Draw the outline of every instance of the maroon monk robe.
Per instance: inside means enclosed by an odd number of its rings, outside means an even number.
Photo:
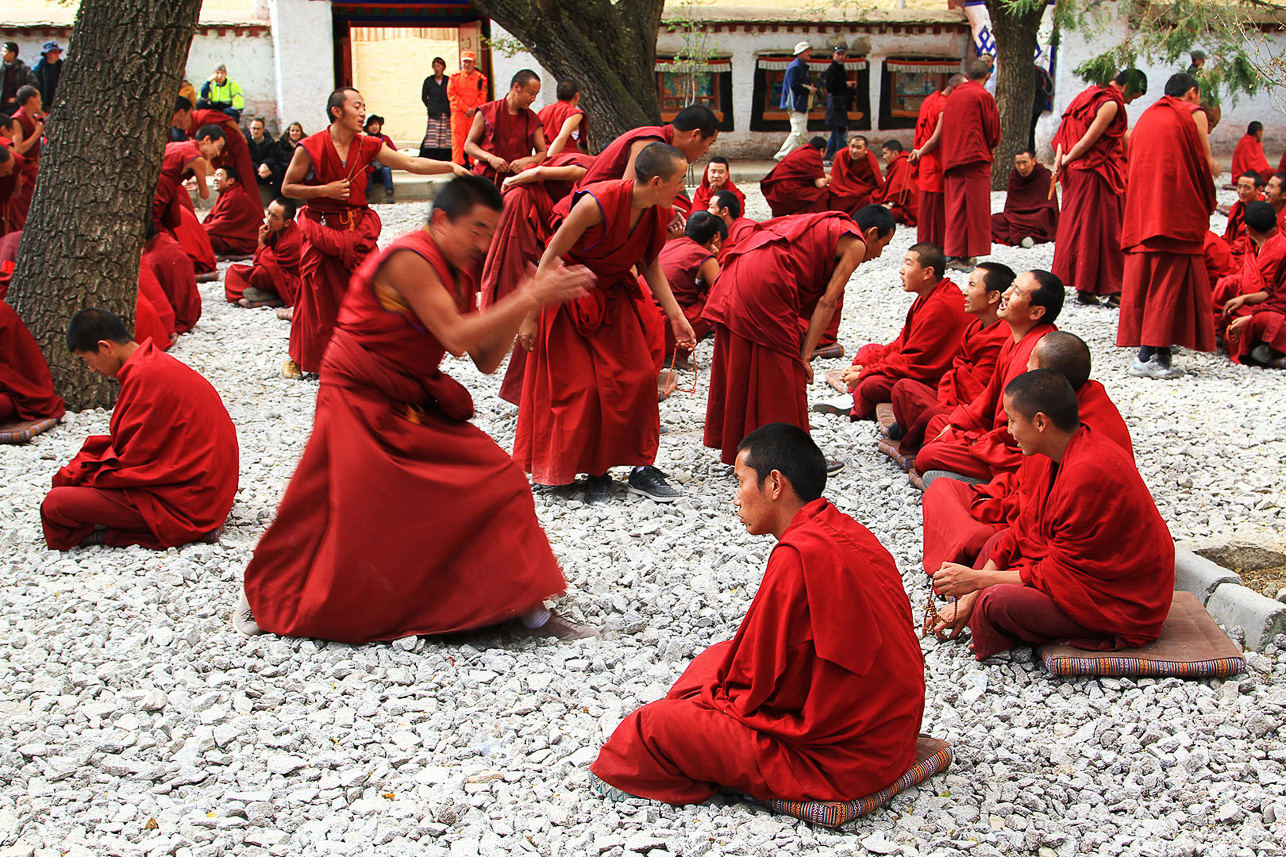
[[[760,226],[759,222],[743,216],[734,219],[728,228],[728,236],[722,243],[718,258],[721,269],[726,265],[727,260],[739,242],[751,234]]]
[[[171,341],[176,333],[176,319],[173,307],[152,268],[141,261],[139,273],[139,292],[148,302],[156,312],[165,330],[166,342]]]
[[[1036,163],[1029,176],[1024,177],[1015,169],[1010,173],[1003,213],[991,215],[993,241],[1012,246],[1019,245],[1024,238],[1030,237],[1034,243],[1047,243],[1054,240],[1058,229],[1059,211],[1057,199],[1049,196],[1052,174],[1043,164]]]
[[[576,189],[580,190],[591,184],[609,180],[622,179],[629,164],[629,153],[633,145],[638,141],[673,143],[674,127],[668,124],[663,126],[642,126],[631,130],[619,136],[600,152],[586,174],[576,183]]]
[[[908,310],[903,327],[898,336],[886,345],[876,344],[868,345],[859,350],[853,362],[862,366],[859,380],[850,388],[855,400],[850,416],[854,419],[870,419],[874,417],[876,405],[890,401],[892,388],[899,380],[908,379],[936,385],[959,351],[961,337],[971,319],[963,310],[963,295],[951,280],[943,279],[924,295],[917,295]]]
[[[25,183],[23,178],[25,158],[10,148],[9,155],[13,165],[9,174],[0,178],[0,237],[15,232],[20,232],[25,224],[25,217],[19,218],[15,210],[14,204],[19,185]]]
[[[174,238],[164,232],[159,232],[145,243],[141,264],[149,268],[163,291],[174,313],[175,332],[184,333],[191,329],[200,318],[202,310],[201,298],[196,283],[193,263]]]
[[[728,465],[735,463],[737,445],[747,434],[762,425],[781,421],[809,430],[805,367],[800,355],[807,328],[795,320],[811,316],[832,275],[839,241],[847,233],[861,241],[860,228],[846,215],[833,211],[768,220],[737,245],[708,296],[704,316],[714,326],[715,339],[703,442],[708,447],[721,449],[721,460]]]
[[[22,231],[20,230],[0,237],[0,300],[6,300],[12,275],[16,265],[18,247],[21,241]]]
[[[203,157],[198,146],[193,140],[178,141],[166,144],[160,173],[154,194],[152,215],[154,224],[158,231],[165,230],[174,235],[181,224],[181,209],[185,207],[192,211],[193,207],[190,195],[181,182],[193,174],[192,163]]]
[[[95,488],[136,509],[146,523],[146,531],[106,531],[104,544],[119,546],[133,544],[158,549],[188,543],[220,527],[231,509],[238,484],[238,448],[235,428],[217,392],[204,377],[172,357],[161,353],[152,342],[144,342],[124,363],[117,376],[122,386],[111,416],[109,436],[89,436],[80,452],[54,476],[53,487],[41,509],[47,545],[62,551],[76,546],[94,530],[93,521],[71,526],[57,514],[61,488]]]
[[[577,128],[572,131],[559,154],[588,154],[588,116],[582,108],[573,106],[568,102],[556,101],[540,110],[538,117],[543,126],[547,145],[551,145],[560,132],[567,119],[578,113],[582,118]]]
[[[477,109],[483,116],[483,133],[478,145],[485,151],[510,162],[531,156],[535,145],[534,133],[543,126],[540,117],[529,108],[521,108],[516,115],[509,115],[506,99],[502,98],[484,104]],[[485,161],[479,160],[474,163],[474,173],[498,183],[499,174]]]
[[[816,187],[816,181],[825,177],[821,152],[811,146],[802,146],[789,154],[776,164],[760,182],[760,187],[774,218],[792,214],[802,214],[827,211],[830,191],[825,187]]]
[[[1069,442],[1061,462],[1050,467],[1013,526],[999,534],[989,556],[999,569],[1018,569],[1024,585],[1047,597],[1056,609],[1092,634],[1082,639],[1058,640],[1083,649],[1102,650],[1143,646],[1157,639],[1169,611],[1174,585],[1174,547],[1172,537],[1130,456],[1108,437],[1083,425]],[[975,655],[979,660],[1018,644],[1015,636],[993,622],[992,609],[1004,605],[1004,587],[991,587],[980,596],[970,623]]]
[[[292,219],[286,222],[280,233],[269,233],[265,241],[265,246],[256,248],[251,265],[233,264],[226,270],[224,282],[226,298],[230,303],[242,299],[246,288],[252,286],[263,291],[277,294],[286,306],[293,306],[300,287],[300,262],[302,234],[296,221]]]
[[[473,273],[451,269],[427,231],[419,230],[398,239],[359,268],[344,299],[322,370],[313,432],[272,525],[262,537],[245,572],[245,593],[260,627],[272,633],[354,643],[424,634],[443,634],[491,625],[514,617],[565,591],[562,574],[535,516],[531,492],[520,469],[494,441],[467,420],[473,415],[472,399],[464,387],[439,370],[445,349],[410,309],[379,300],[372,286],[379,269],[393,254],[410,251],[426,259],[462,312],[472,312],[477,298]],[[433,509],[434,526],[422,526],[423,512]]]
[[[659,254],[659,261],[674,296],[694,331],[697,341],[704,339],[711,331],[710,323],[702,317],[711,284],[701,281],[698,276],[700,266],[716,256],[710,250],[687,236],[666,242]],[[676,351],[677,345],[672,328],[662,316],[664,322],[663,360],[668,360]],[[678,352],[684,356],[690,353],[686,348]],[[647,288],[641,277],[640,288]]]
[[[942,114],[943,132],[939,146],[943,171],[945,207],[945,234],[943,247],[947,257],[966,258],[989,255],[991,248],[990,175],[994,148],[1000,143],[1000,121],[994,97],[977,80],[969,80],[957,86],[946,100]]]
[[[216,255],[226,255],[243,256],[252,254],[257,246],[258,229],[263,224],[264,210],[258,198],[257,188],[253,196],[239,181],[219,194],[213,207],[202,224],[209,238]]]
[[[217,110],[195,109],[192,113],[192,121],[188,134],[193,139],[201,127],[208,124],[218,125],[225,134],[224,152],[211,163],[211,171],[225,165],[232,165],[237,171],[242,181],[256,188],[256,193],[249,194],[260,207],[260,220],[263,215],[263,207],[257,192],[257,182],[253,178],[256,172],[246,139],[236,120]]]
[[[692,210],[697,211],[708,210],[710,201],[716,190],[709,185],[708,175],[709,165],[707,165],[700,184],[694,193],[692,203]],[[727,191],[732,193],[738,198],[741,214],[744,215],[746,210],[746,201],[744,193],[736,186],[730,174],[719,191]]]
[[[621,179],[581,187],[566,201],[572,206],[587,194],[597,201],[605,219],[588,230],[565,257],[567,263],[587,266],[596,276],[596,285],[588,295],[557,307],[547,307],[540,314],[536,345],[527,358],[513,457],[538,484],[559,485],[571,483],[578,474],[600,476],[616,465],[652,465],[660,442],[654,357],[640,313],[644,306],[633,268],[649,266],[663,247],[672,210],[653,206],[643,212],[632,231],[630,225],[634,180]]]
[[[1234,317],[1251,316],[1251,323],[1237,336],[1227,336],[1225,328],[1231,319],[1217,318],[1216,324],[1225,334],[1229,356],[1234,361],[1247,363],[1250,350],[1262,341],[1280,351],[1276,344],[1280,322],[1271,316],[1279,316],[1286,311],[1286,237],[1279,229],[1258,250],[1257,256],[1245,256],[1241,273],[1221,280],[1214,296],[1216,310],[1233,297],[1261,292],[1268,293],[1268,299],[1261,304],[1241,306]],[[1265,335],[1271,328],[1272,334]]]
[[[1212,284],[1216,284],[1220,278],[1234,273],[1240,269],[1240,261],[1224,240],[1208,230],[1203,245],[1203,254],[1208,280]]]
[[[1234,202],[1229,211],[1227,223],[1223,238],[1234,255],[1241,256],[1249,250],[1249,240],[1244,223],[1244,203],[1239,199]],[[1258,200],[1263,201],[1263,195],[1259,194]]]
[[[960,405],[947,417],[939,416],[929,420],[925,437],[935,438],[923,446],[916,455],[915,469],[920,475],[934,469],[958,473],[988,481],[999,472],[1016,470],[1021,462],[1021,452],[1008,430],[1008,419],[1003,407],[1003,391],[1010,381],[1026,372],[1031,351],[1045,333],[1057,329],[1054,325],[1038,324],[1016,343],[1010,336],[999,354],[996,369],[987,387],[969,403]]]
[[[136,308],[133,335],[134,340],[140,343],[151,341],[159,350],[168,350],[172,345],[172,334],[168,332],[157,310],[141,289],[136,294]]]
[[[919,212],[917,226],[917,240],[942,246],[945,239],[945,206],[940,143],[938,148],[920,157],[917,163],[918,170],[916,180],[919,193]],[[932,136],[939,122],[945,98],[940,92],[932,92],[922,101],[918,114],[913,137],[913,150],[922,147]]]
[[[1116,115],[1090,149],[1077,159],[1064,165],[1061,177],[1063,186],[1062,213],[1058,225],[1052,271],[1068,286],[1087,293],[1110,295],[1121,293],[1125,259],[1120,240],[1126,183],[1124,138],[1129,126],[1123,95],[1112,87],[1092,86],[1077,95],[1064,113],[1054,141],[1066,153],[1082,138],[1105,103],[1112,102],[1117,105]]]
[[[0,424],[18,421],[61,418],[65,411],[64,401],[54,392],[52,379],[46,362],[33,337],[21,319],[9,304],[0,299]]]
[[[1193,114],[1200,107],[1164,95],[1142,114],[1131,138],[1129,176],[1121,243],[1127,254],[1116,344],[1120,346],[1181,346],[1200,351],[1212,351],[1215,347],[1211,294],[1202,253],[1210,215],[1215,206],[1215,191],[1211,171]]]
[[[13,229],[22,229],[25,224],[33,197],[39,170],[40,155],[44,140],[39,140],[28,149],[20,163],[23,179],[21,186],[11,200],[11,220]],[[20,109],[13,117],[21,128],[24,140],[28,139],[36,133],[35,121]]]
[[[886,171],[882,193],[876,201],[887,206],[897,222],[916,227],[918,221],[919,199],[915,168],[910,162],[905,152],[898,152],[886,166]]]
[[[347,178],[351,182],[349,197],[344,200],[317,198],[308,200],[295,219],[301,231],[300,284],[291,321],[289,352],[292,360],[305,372],[318,372],[351,274],[376,247],[382,224],[378,215],[367,206],[365,173],[384,145],[380,138],[358,135],[351,141],[346,162],[342,162],[327,130],[305,137],[302,143],[310,158],[312,166],[302,184],[317,186]]]
[[[196,273],[208,273],[217,270],[217,261],[208,235],[192,210],[183,206],[177,206],[178,224],[172,231],[175,239],[185,254],[191,259]],[[187,196],[186,191],[182,191],[182,198]]]
[[[924,705],[923,657],[914,632],[912,612],[892,556],[868,530],[822,498],[806,504],[793,518],[769,557],[764,576],[733,641],[716,644],[695,658],[664,700],[652,703],[625,717],[590,768],[600,779],[629,793],[674,804],[701,803],[723,785],[758,799],[846,801],[877,791],[894,782],[912,763]]]
[[[830,174],[831,181],[827,188],[829,192],[829,209],[854,214],[860,208],[877,201],[883,191],[883,179],[878,158],[868,148],[863,159],[853,161],[849,147],[843,147],[835,153]]]
[[[1247,134],[1240,139],[1235,148],[1232,160],[1231,175],[1234,181],[1245,172],[1255,172],[1260,174],[1266,182],[1271,179],[1274,173],[1265,156],[1261,142],[1251,135]]]

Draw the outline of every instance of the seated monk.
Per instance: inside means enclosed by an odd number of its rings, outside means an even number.
[[[917,184],[916,168],[912,164],[900,141],[893,138],[882,143],[882,159],[885,165],[884,184],[879,198],[875,201],[889,209],[897,222],[916,227],[919,207],[919,190]]]
[[[1207,272],[1208,280],[1211,284],[1217,284],[1221,278],[1235,273],[1241,268],[1240,257],[1234,255],[1228,243],[1222,238],[1208,230],[1205,236],[1203,247],[1204,264]],[[1248,240],[1243,235],[1243,240]]]
[[[522,69],[512,76],[510,89],[502,98],[482,104],[474,114],[463,150],[474,162],[474,172],[499,184],[507,177],[544,161],[546,154],[546,139],[541,119],[530,107],[539,95],[541,88],[540,76],[529,69]]]
[[[257,234],[265,216],[255,187],[253,196],[246,189],[236,168],[225,164],[214,171],[214,186],[219,197],[202,224],[217,256],[245,256],[253,253],[257,245]]]
[[[1250,170],[1260,174],[1266,182],[1274,173],[1270,166],[1263,151],[1262,140],[1264,133],[1263,122],[1252,121],[1248,126],[1245,134],[1236,145],[1233,156],[1231,174],[1239,177]]]
[[[852,214],[861,208],[879,201],[883,190],[883,179],[877,157],[870,149],[868,139],[860,134],[849,137],[848,146],[835,152],[830,174],[828,207],[832,210],[841,211]]]
[[[225,276],[225,294],[229,302],[248,307],[269,305],[292,306],[299,286],[301,239],[299,228],[295,221],[296,206],[293,200],[279,196],[268,205],[266,215],[258,231],[256,250],[251,264],[233,264],[227,270]]]
[[[564,593],[565,581],[536,515],[531,493],[520,467],[489,437],[470,422],[474,408],[468,391],[438,368],[445,354],[468,355],[482,372],[493,373],[507,356],[519,325],[528,312],[578,297],[591,282],[585,271],[550,265],[487,310],[476,311],[476,275],[501,215],[502,199],[497,186],[482,177],[467,174],[440,186],[426,227],[402,236],[361,264],[344,298],[322,366],[314,428],[274,520],[258,544],[245,573],[244,590],[232,622],[242,634],[272,633],[352,643],[459,632],[519,618],[529,634],[585,638],[593,633],[558,617],[543,602]],[[434,509],[435,526],[423,527],[416,522],[424,509]]]
[[[1009,381],[1026,371],[1031,350],[1043,335],[1052,330],[1063,305],[1064,285],[1050,272],[1032,269],[1018,276],[1002,298],[997,315],[1009,329],[1011,335],[998,356],[996,369],[987,387],[970,402],[959,406],[948,415],[931,418],[926,428],[927,441],[915,456],[915,471],[922,475],[931,470],[940,470],[986,482],[998,473],[1016,470],[1021,462],[1021,454],[1008,431],[1002,392]]]
[[[0,238],[0,300],[6,299],[10,281],[16,265],[18,249],[23,232],[20,230],[15,232],[11,232]]]
[[[738,211],[745,211],[745,196],[735,184],[730,175],[730,167],[727,159],[715,155],[709,161],[703,174],[701,182],[693,196],[692,203],[692,210],[708,210],[713,194],[719,191],[728,191],[736,196],[739,204]]]
[[[1263,195],[1264,200],[1271,204],[1277,214],[1279,229],[1286,229],[1286,171],[1274,173],[1264,186]]]
[[[903,290],[916,296],[908,310],[903,328],[895,339],[887,344],[869,344],[858,350],[851,366],[844,370],[843,378],[854,398],[850,416],[854,420],[874,419],[876,405],[890,401],[893,386],[904,378],[934,387],[949,367],[959,348],[961,336],[970,322],[963,309],[964,301],[958,286],[943,276],[945,261],[941,248],[934,244],[919,243],[906,250],[900,272]]]
[[[184,333],[191,329],[200,318],[202,310],[201,298],[197,286],[193,263],[173,237],[163,230],[157,231],[154,222],[149,221],[146,228],[146,238],[142,258],[142,265],[150,269],[173,311],[175,332]]]
[[[1052,173],[1036,159],[1033,150],[1025,149],[1014,157],[1014,170],[1010,173],[1003,213],[991,215],[993,240],[1004,244],[1028,248],[1037,244],[1053,242],[1056,236],[1059,213],[1057,197],[1050,194],[1053,183]]]
[[[549,143],[546,158],[551,159],[562,153],[573,154],[589,154],[589,134],[587,113],[579,105],[581,92],[578,82],[569,78],[558,81],[555,92],[557,100],[543,108],[539,113],[543,134]]]
[[[659,255],[659,261],[675,299],[692,327],[697,343],[711,333],[710,323],[701,317],[710,288],[717,280],[720,270],[716,257],[726,233],[726,225],[721,219],[705,210],[694,213],[687,221],[683,237],[666,243]],[[665,329],[664,358],[677,353],[677,361],[687,361],[693,349],[678,347],[672,329],[667,325]]]
[[[1219,280],[1214,299],[1216,306],[1223,305],[1217,325],[1227,325],[1224,334],[1230,358],[1245,364],[1286,368],[1283,356],[1286,352],[1286,236],[1277,226],[1271,206],[1265,202],[1252,202],[1246,209],[1245,224],[1255,254],[1245,256],[1241,273]]]
[[[1112,440],[1080,421],[1075,391],[1061,373],[1044,369],[1024,374],[1007,385],[1003,399],[1011,428],[1024,456],[1042,455],[1051,461],[1047,474],[1025,503],[1016,522],[993,537],[978,558],[984,561],[978,569],[947,562],[932,576],[936,592],[959,599],[939,612],[934,632],[956,638],[967,624],[972,634],[971,649],[978,661],[1020,645],[1055,643],[1100,651],[1142,646],[1157,640],[1168,613],[1174,587],[1174,547],[1171,535],[1129,454]]]
[[[760,799],[846,801],[884,789],[913,763],[924,704],[923,660],[909,604],[893,557],[866,528],[825,500],[826,464],[821,452],[802,429],[777,422],[758,429],[740,441],[735,465],[737,514],[750,534],[777,537],[763,578],[734,639],[714,645],[694,659],[666,697],[629,714],[616,729],[591,767],[595,790],[617,796],[621,793],[677,804],[700,803],[723,787]]]
[[[770,208],[773,218],[793,214],[821,212],[828,210],[830,178],[826,176],[822,159],[822,153],[826,147],[826,139],[814,136],[807,144],[796,149],[780,160],[760,182],[761,191]]]
[[[136,313],[136,333],[139,333],[139,325],[145,321],[143,317],[150,311],[155,313],[163,329],[163,337],[154,337],[154,344],[161,350],[168,349],[177,332],[175,315],[173,306],[151,267],[140,260],[138,293],[140,304],[147,304],[141,313]],[[151,330],[149,319],[144,325],[144,330]],[[142,342],[144,337],[136,336],[135,341]]]
[[[179,224],[179,209],[184,208],[194,213],[194,205],[186,185],[190,179],[201,199],[208,199],[210,192],[206,178],[212,171],[211,162],[222,157],[226,142],[222,129],[215,125],[207,125],[197,130],[195,139],[168,143],[165,148],[153,202],[153,217],[159,227],[173,231]],[[173,121],[190,123],[190,117],[183,107],[187,100],[179,97]]]
[[[1262,192],[1267,181],[1256,171],[1247,171],[1236,178],[1237,200],[1228,211],[1228,221],[1223,237],[1236,255],[1241,256],[1249,250],[1243,219],[1245,206],[1251,202],[1265,199]]]
[[[744,208],[737,196],[730,191],[723,190],[714,192],[706,209],[710,213],[722,220],[727,228],[727,235],[721,243],[718,260],[721,267],[737,242],[760,226],[758,222],[742,216]]]
[[[84,309],[73,316],[67,329],[67,348],[97,374],[120,380],[121,389],[110,419],[110,436],[89,436],[80,452],[54,476],[53,487],[40,507],[46,543],[51,549],[68,550],[81,544],[136,545],[157,549],[180,545],[208,536],[223,524],[232,506],[238,483],[238,449],[236,431],[219,395],[205,378],[148,342],[134,342],[117,316],[102,309]]]
[[[957,407],[970,402],[987,387],[995,370],[1002,345],[1011,338],[1009,326],[999,321],[997,313],[1002,296],[1014,282],[1015,274],[1008,266],[993,262],[983,262],[971,272],[965,289],[964,313],[972,318],[962,334],[950,367],[942,376],[936,386],[908,378],[901,379],[893,386],[890,396],[895,422],[887,431],[889,439],[901,441],[899,451],[905,455],[913,454],[922,445],[928,422],[935,416],[948,415]]]
[[[31,333],[12,307],[0,298],[0,425],[21,421],[52,419],[61,419],[65,411],[64,401],[54,391],[52,378],[45,359]]]

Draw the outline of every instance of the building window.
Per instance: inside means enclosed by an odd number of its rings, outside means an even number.
[[[657,59],[655,66],[658,95],[663,122],[670,122],[682,108],[691,104],[705,104],[716,114],[720,131],[731,131],[734,127],[732,105],[732,76],[730,59],[717,58],[704,62],[679,61],[663,57]]]
[[[789,118],[787,112],[779,106],[786,69],[794,59],[788,54],[759,54],[756,61],[750,131],[789,131]],[[870,108],[870,75],[866,59],[849,59],[844,62],[850,85],[854,88],[848,116],[850,130],[867,130],[871,129]],[[826,92],[818,91],[809,115],[808,129],[825,132]],[[830,59],[811,59],[808,64],[811,81],[820,87],[830,63]]]
[[[937,58],[890,58],[884,61],[881,88],[880,127],[885,129],[914,128],[920,107],[925,97],[944,88],[949,77],[961,71],[960,60]]]

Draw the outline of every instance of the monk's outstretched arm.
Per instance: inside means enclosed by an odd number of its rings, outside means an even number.
[[[654,297],[662,307],[673,329],[677,344],[686,348],[695,348],[696,342],[695,334],[674,297],[658,257],[643,271],[643,275]]]
[[[507,188],[516,185],[527,184],[550,181],[556,181],[574,184],[587,173],[588,169],[578,166],[571,165],[562,167],[537,166],[506,178],[503,183],[503,187]]]
[[[571,135],[580,125],[584,114],[578,113],[567,118],[559,131],[549,146],[546,154],[546,158],[552,158],[561,153]]]
[[[818,303],[811,317],[801,352],[801,358],[809,369],[808,373],[811,380],[811,357],[822,335],[828,326],[850,276],[856,268],[864,259],[866,246],[859,238],[851,233],[840,237],[838,259],[824,294]]]
[[[414,174],[429,175],[448,173],[453,173],[458,176],[466,175],[470,172],[462,166],[448,161],[443,161],[415,156],[411,156],[384,145],[375,159],[376,162],[394,169],[403,170]]]

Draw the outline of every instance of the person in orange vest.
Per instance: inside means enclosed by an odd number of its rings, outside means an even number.
[[[452,161],[464,165],[464,145],[478,108],[487,101],[487,77],[475,68],[476,54],[471,51],[466,51],[461,54],[461,71],[450,77],[447,87],[447,94],[451,111]]]

